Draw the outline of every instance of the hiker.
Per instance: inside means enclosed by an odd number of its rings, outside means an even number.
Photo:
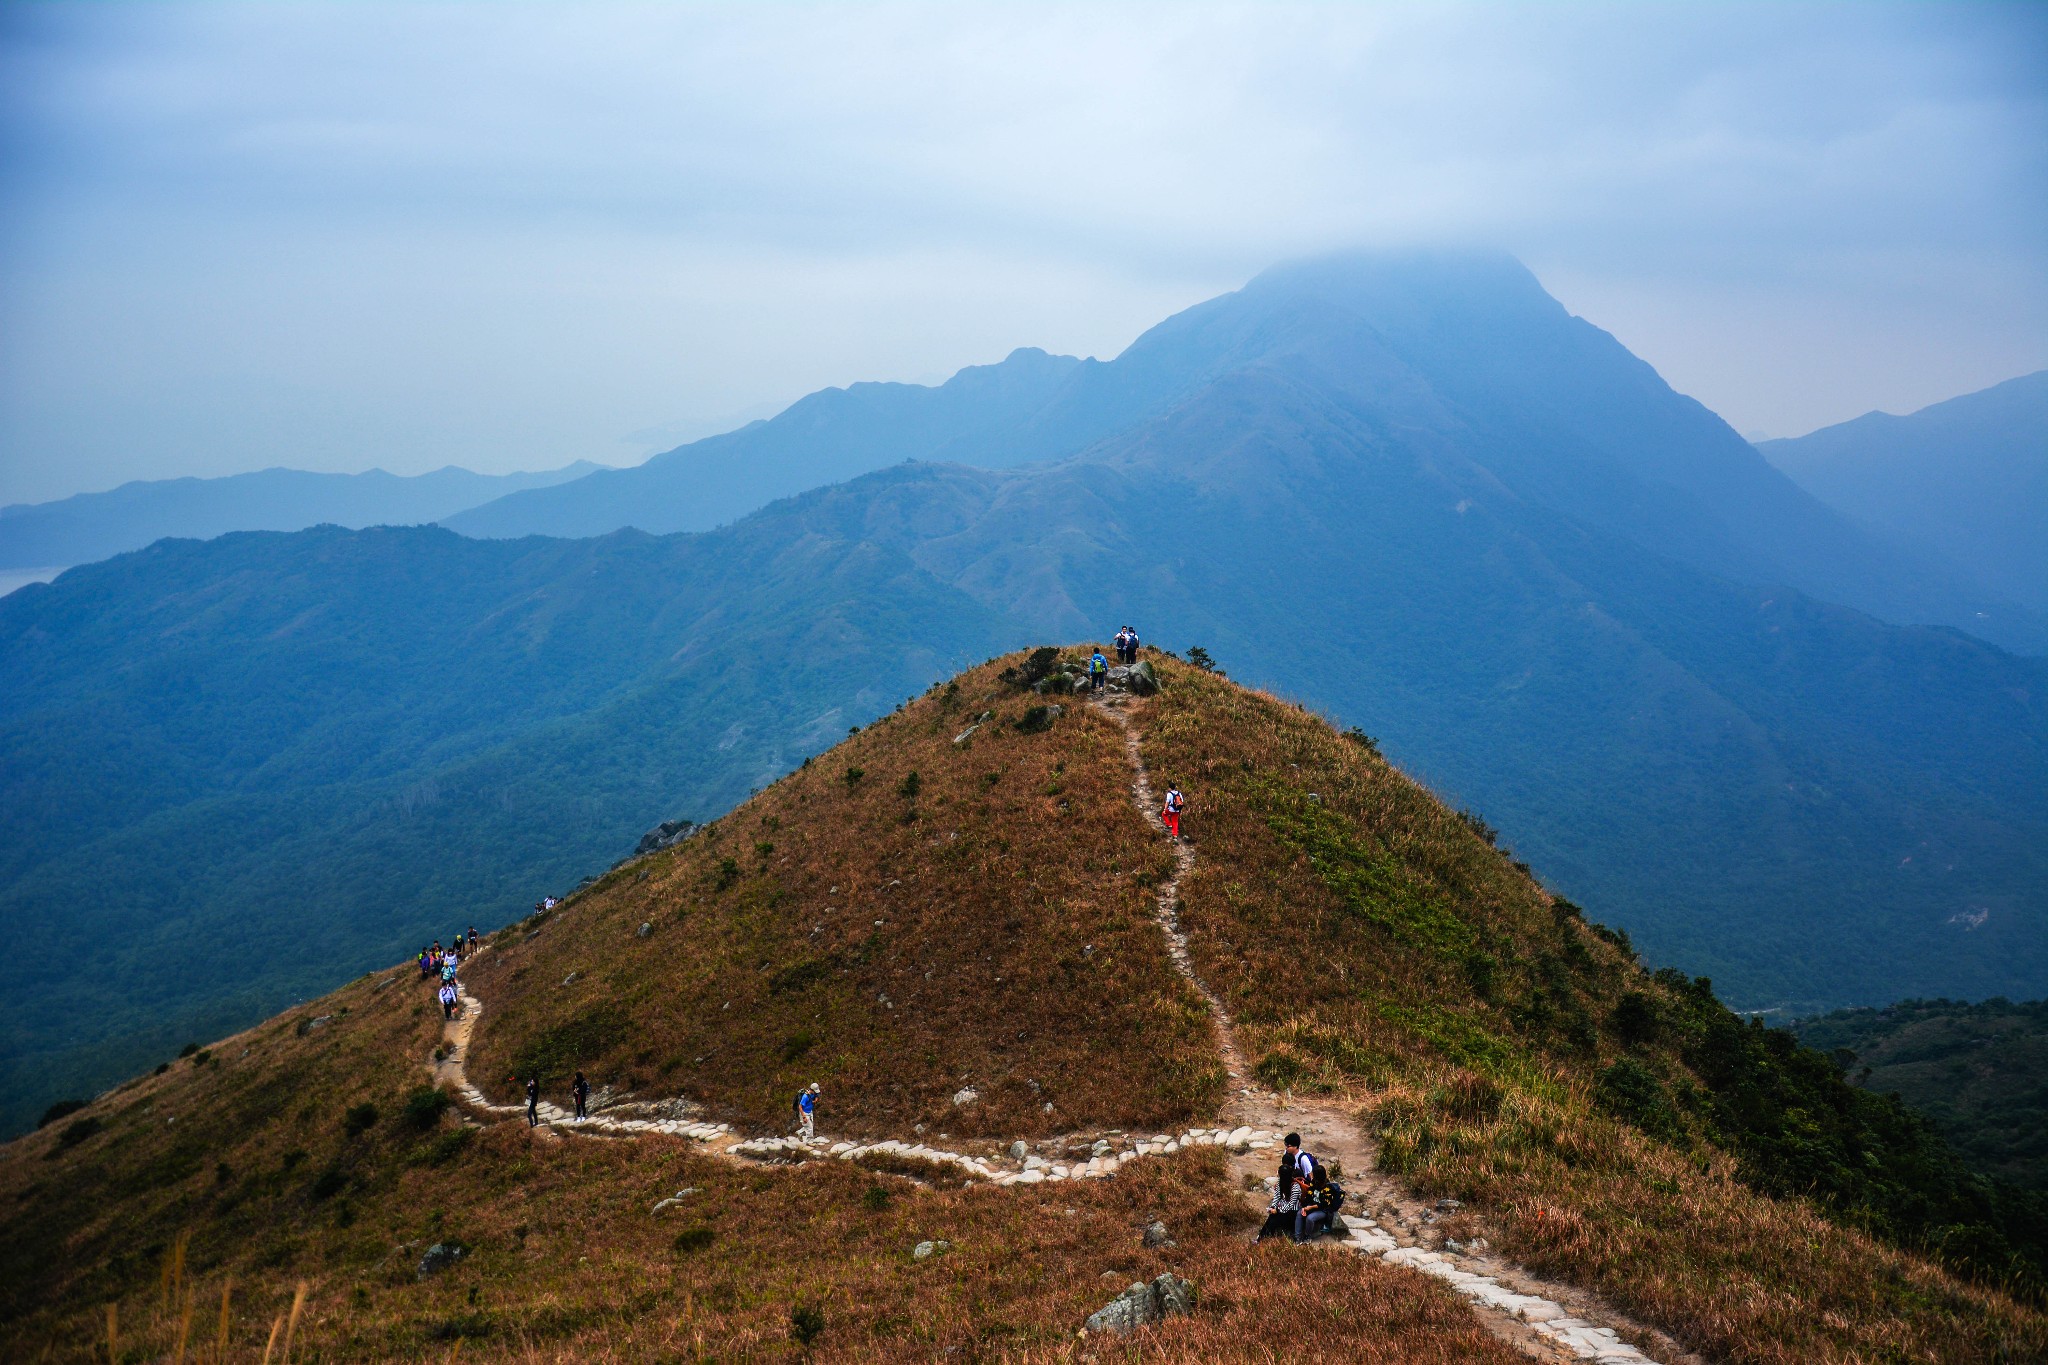
[[[528,1079],[525,1086],[527,1099],[527,1115],[530,1128],[538,1126],[538,1117],[537,1110],[540,1091],[539,1079],[535,1076]]]
[[[474,955],[479,945],[479,934],[473,923],[468,930],[468,947],[470,955]]]
[[[1119,633],[1117,640],[1118,658],[1124,665],[1133,665],[1137,660],[1139,637],[1133,626],[1126,625]]]
[[[793,1102],[793,1109],[796,1114],[799,1133],[804,1141],[808,1142],[814,1139],[815,1109],[820,1087],[815,1082],[798,1092]]]
[[[1327,1231],[1345,1196],[1343,1189],[1329,1178],[1327,1170],[1321,1163],[1316,1163],[1310,1182],[1303,1190],[1303,1197],[1295,1219],[1294,1238],[1296,1243],[1308,1242]]]
[[[1180,819],[1186,803],[1186,798],[1176,786],[1170,786],[1163,803],[1162,818],[1171,840],[1180,841]]]
[[[1109,666],[1106,658],[1098,648],[1092,653],[1087,665],[1087,673],[1091,691],[1099,691],[1105,681]]]
[[[575,1106],[575,1118],[580,1121],[588,1118],[586,1107],[590,1087],[583,1073],[579,1070],[575,1074],[571,1089]]]
[[[423,946],[418,955],[417,961],[421,978],[426,979],[431,976],[433,970],[428,949]]]
[[[1281,1165],[1283,1183],[1290,1180],[1294,1182],[1301,1196],[1299,1207],[1304,1209],[1311,1200],[1318,1182],[1327,1178],[1320,1162],[1302,1148],[1300,1134],[1291,1132],[1284,1137]],[[1296,1240],[1301,1240],[1297,1225]]]
[[[444,1021],[452,1019],[458,994],[454,986],[445,983],[438,991],[438,997],[444,1011]]]
[[[1256,1240],[1262,1242],[1269,1236],[1285,1236],[1291,1239],[1301,1204],[1298,1174],[1290,1160],[1283,1158],[1277,1175],[1273,1197],[1269,1202],[1266,1219],[1259,1232]]]
[[[452,986],[456,980],[458,968],[456,963],[452,959],[444,962],[441,971],[441,977],[444,985]]]

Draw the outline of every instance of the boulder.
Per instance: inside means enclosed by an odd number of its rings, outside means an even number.
[[[417,1268],[417,1278],[423,1281],[453,1265],[467,1254],[468,1248],[459,1242],[437,1242],[427,1249]]]
[[[1115,1299],[1087,1319],[1085,1327],[1086,1332],[1124,1335],[1174,1314],[1190,1312],[1194,1304],[1194,1285],[1169,1272],[1160,1274],[1151,1284],[1134,1283]]]
[[[913,1258],[920,1261],[947,1250],[950,1246],[950,1242],[943,1240],[926,1240],[917,1244],[913,1251]]]
[[[1170,1247],[1176,1245],[1162,1221],[1155,1218],[1146,1224],[1143,1231],[1143,1245],[1149,1248],[1165,1246]]]
[[[644,938],[649,937],[653,931],[653,927],[650,922],[642,922],[637,929],[637,937]]]
[[[687,820],[665,821],[642,836],[635,848],[633,856],[642,856],[668,848],[690,837],[696,828],[694,822]]]
[[[1029,1147],[1022,1139],[1012,1142],[1008,1150],[1009,1156],[1014,1160],[1022,1161],[1029,1153]]]
[[[1131,692],[1139,696],[1149,696],[1158,691],[1160,686],[1157,676],[1148,661],[1141,661],[1128,668],[1128,680],[1126,685]]]
[[[952,1102],[955,1107],[964,1107],[974,1104],[979,1098],[978,1091],[971,1086],[966,1086],[952,1095]]]

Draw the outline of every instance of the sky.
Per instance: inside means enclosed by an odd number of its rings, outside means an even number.
[[[1947,4],[1057,5],[202,4],[0,6],[0,503],[45,500],[143,478],[225,474],[275,465],[324,470],[537,469],[585,458],[615,465],[768,412],[815,388],[873,378],[929,382],[1022,345],[1109,357],[1159,319],[1290,257],[1358,246],[1457,243],[1514,251],[1571,310],[1601,325],[1746,434],[1793,435],[1870,410],[1906,411],[2048,365],[2048,6]]]

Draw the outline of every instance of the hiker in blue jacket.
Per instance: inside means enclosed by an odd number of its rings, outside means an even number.
[[[816,1082],[797,1092],[793,1105],[796,1114],[800,1138],[807,1142],[811,1141],[814,1137],[815,1110],[820,1088]]]
[[[1088,674],[1091,692],[1100,690],[1105,680],[1109,666],[1106,658],[1098,648],[1092,654],[1088,662]]]

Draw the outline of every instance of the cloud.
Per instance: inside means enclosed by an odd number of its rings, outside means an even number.
[[[12,7],[0,34],[0,500],[50,496],[127,477],[286,464],[339,468],[518,467],[615,456],[621,434],[748,408],[831,382],[938,374],[1027,344],[1112,354],[1148,323],[1291,254],[1358,242],[1477,239],[1518,251],[1558,293],[1745,429],[1794,430],[1884,404],[1907,407],[2047,363],[2048,21],[2033,7],[1584,6],[385,6]]]

